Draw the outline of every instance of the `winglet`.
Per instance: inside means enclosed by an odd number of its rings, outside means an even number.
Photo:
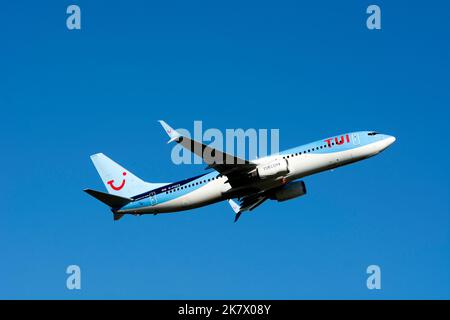
[[[231,207],[236,214],[238,214],[241,208],[234,200],[230,199],[228,201]]]
[[[234,222],[237,222],[240,217],[242,213],[241,208],[236,202],[231,199],[228,200],[228,201],[231,207],[235,213],[235,218]]]
[[[179,133],[171,127],[164,121],[163,120],[159,120],[159,122],[162,126],[168,135],[169,135],[170,139],[167,143],[170,143],[177,140],[181,137],[182,137],[180,133]]]

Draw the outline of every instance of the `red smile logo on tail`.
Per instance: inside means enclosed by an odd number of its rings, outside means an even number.
[[[121,190],[124,186],[126,181],[124,178],[122,182],[119,186],[116,187],[114,184],[114,180],[111,180],[106,183],[109,184],[113,190],[117,191]],[[126,176],[126,172],[122,172],[123,176]]]

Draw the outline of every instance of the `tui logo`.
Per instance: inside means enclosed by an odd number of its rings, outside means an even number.
[[[124,178],[119,186],[115,186],[114,184],[114,180],[111,180],[107,182],[108,186],[109,184],[113,190],[117,191],[121,190],[124,186],[126,182],[126,179]],[[126,176],[126,172],[124,172],[121,174],[125,177]]]
[[[337,145],[341,145],[345,143],[349,143],[350,141],[349,136],[347,133],[345,136],[341,135],[343,136],[331,138],[324,140],[327,144],[329,148],[330,147],[335,144]],[[331,141],[334,140],[334,142]]]

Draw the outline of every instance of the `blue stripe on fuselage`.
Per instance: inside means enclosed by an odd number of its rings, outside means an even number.
[[[150,193],[159,194],[162,192],[166,192],[167,190],[171,190],[178,187],[189,183],[190,182],[200,178],[208,174],[203,174],[190,178],[186,179],[176,182],[168,184],[156,189],[151,190],[141,194],[132,197],[133,200],[139,200],[148,197]]]
[[[209,172],[211,173],[204,174],[169,184],[159,188],[144,193],[131,198],[135,200],[120,209],[133,209],[150,206],[163,203],[172,200],[196,190],[210,182],[215,180],[220,174],[215,171]]]

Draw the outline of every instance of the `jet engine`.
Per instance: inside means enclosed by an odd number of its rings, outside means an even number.
[[[256,172],[259,178],[264,179],[271,177],[274,177],[289,173],[288,164],[287,160],[285,159],[279,159],[265,164],[261,164],[256,168]]]
[[[303,181],[300,181],[296,182],[291,182],[283,186],[282,188],[275,192],[271,198],[272,200],[276,200],[280,202],[292,199],[306,194],[306,187],[304,182]]]

